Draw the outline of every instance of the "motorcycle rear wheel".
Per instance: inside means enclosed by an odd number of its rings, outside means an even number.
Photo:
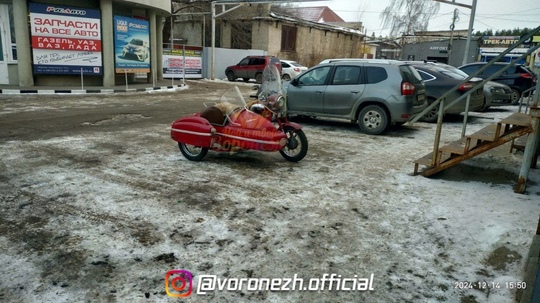
[[[186,159],[193,161],[200,161],[206,156],[208,152],[208,148],[198,147],[191,145],[184,144],[179,142],[178,144],[181,152]]]
[[[296,130],[291,127],[285,127],[284,131],[287,135],[288,139],[287,145],[279,151],[282,156],[287,160],[291,162],[297,162],[301,160],[306,156],[308,149],[308,141],[306,136],[302,130]]]

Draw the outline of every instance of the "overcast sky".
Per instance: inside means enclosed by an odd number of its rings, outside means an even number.
[[[520,28],[535,28],[540,26],[540,0],[518,0],[514,1],[506,0],[477,0],[476,15],[474,25],[474,32],[490,29],[494,31],[498,30]],[[382,27],[381,12],[390,4],[391,0],[360,1],[356,0],[335,0],[331,1],[320,1],[303,3],[302,6],[328,6],[346,21],[361,21],[370,36],[374,31],[376,36],[383,35],[387,35],[389,30]],[[440,3],[440,9],[438,14],[429,23],[429,30],[448,30],[452,20],[453,11],[457,8],[459,11],[459,20],[456,24],[455,29],[467,29],[469,24],[469,18],[472,11],[468,8],[442,3]],[[457,3],[471,5],[474,0],[456,0]]]

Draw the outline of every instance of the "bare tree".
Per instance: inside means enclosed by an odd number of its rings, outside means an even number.
[[[384,27],[390,26],[390,36],[395,37],[401,34],[413,34],[417,31],[426,31],[431,18],[438,13],[440,7],[439,3],[431,0],[391,0],[390,4],[381,14],[382,21]]]

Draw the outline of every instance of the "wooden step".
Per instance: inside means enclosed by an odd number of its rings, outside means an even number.
[[[430,153],[426,155],[412,162],[414,162],[414,163],[426,166],[432,166],[432,161],[433,153]]]
[[[493,124],[487,126],[476,132],[472,134],[467,136],[468,137],[472,139],[477,139],[477,140],[494,142],[495,141],[500,137],[501,129],[501,125],[499,124]]]
[[[521,151],[524,151],[527,141],[528,135],[524,135],[516,139],[512,142],[511,150],[514,149]]]
[[[527,114],[523,113],[514,113],[508,117],[501,120],[499,123],[508,125],[525,126],[529,126],[531,122],[531,116]]]
[[[448,145],[440,147],[439,150],[446,153],[450,153],[454,154],[463,155],[468,152],[468,151],[471,147],[469,145],[470,139],[466,137],[464,137],[459,140],[453,142]]]
[[[432,157],[433,153],[432,152],[412,162],[421,165],[428,166],[432,166]],[[443,162],[447,160],[452,156],[448,155],[445,155],[443,154],[439,160],[439,162]]]

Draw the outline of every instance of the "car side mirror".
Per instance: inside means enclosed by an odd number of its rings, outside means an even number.
[[[299,79],[295,78],[291,80],[290,83],[291,85],[296,86],[298,85],[298,80]]]

